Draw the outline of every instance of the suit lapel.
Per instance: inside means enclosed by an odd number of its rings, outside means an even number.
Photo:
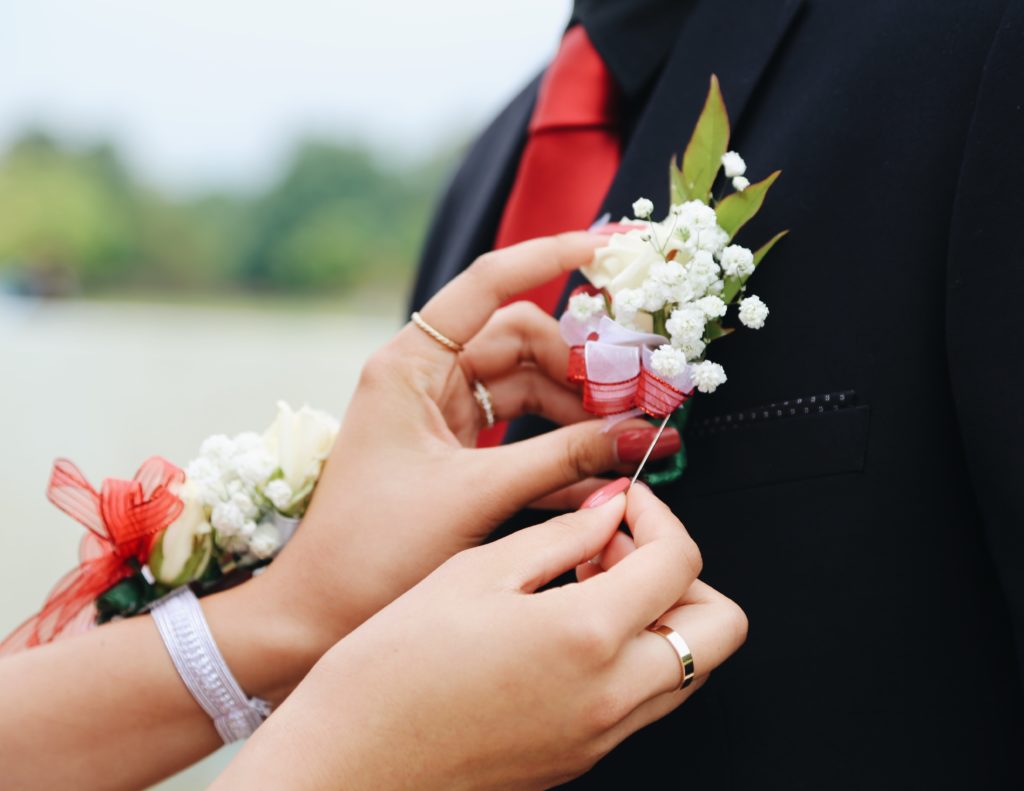
[[[617,218],[627,214],[633,201],[642,196],[655,200],[658,214],[668,208],[668,165],[672,154],[681,154],[702,107],[711,73],[718,74],[734,132],[738,127],[759,80],[797,15],[804,0],[700,0],[689,16],[623,154],[621,165],[599,213]],[[583,280],[578,273],[571,278],[563,298]]]

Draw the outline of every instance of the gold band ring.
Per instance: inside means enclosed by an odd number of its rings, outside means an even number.
[[[464,346],[448,337],[426,322],[422,317],[418,311],[411,314],[411,321],[421,330],[438,343],[454,353],[459,353],[464,351]]]
[[[674,630],[664,624],[648,627],[648,630],[663,637],[671,646],[676,654],[680,663],[681,679],[679,688],[684,689],[692,683],[694,678],[694,664],[692,654],[685,640]]]

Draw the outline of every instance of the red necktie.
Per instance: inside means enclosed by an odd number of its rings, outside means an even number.
[[[536,237],[585,228],[592,223],[614,178],[620,160],[620,145],[616,121],[617,90],[610,73],[582,26],[578,25],[566,32],[556,57],[544,75],[528,129],[528,138],[499,227],[494,248],[498,249]],[[554,313],[569,276],[568,272],[553,281],[518,295],[513,301],[530,300],[549,313]],[[480,432],[478,447],[500,444],[506,429],[505,422]]]

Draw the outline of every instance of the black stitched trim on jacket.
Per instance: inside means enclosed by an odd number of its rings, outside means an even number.
[[[836,411],[856,405],[857,397],[855,390],[845,390],[835,392],[790,399],[727,414],[712,416],[696,421],[689,426],[687,433],[691,436],[698,437],[705,436],[755,423],[814,414]]]

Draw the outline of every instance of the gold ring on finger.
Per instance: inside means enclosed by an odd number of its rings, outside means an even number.
[[[442,333],[424,320],[418,311],[411,314],[411,321],[422,331],[435,341],[456,354],[461,353],[465,347]]]
[[[686,642],[676,631],[665,625],[649,626],[648,630],[663,637],[671,646],[676,654],[680,665],[681,679],[679,688],[684,689],[692,683],[695,676],[693,656]]]

